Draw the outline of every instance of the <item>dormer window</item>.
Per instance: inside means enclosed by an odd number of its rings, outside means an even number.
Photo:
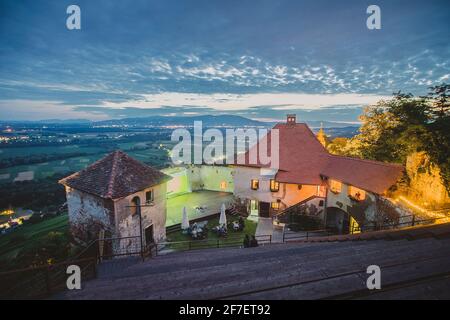
[[[342,187],[342,183],[341,182],[336,180],[331,179],[329,180],[330,188],[330,189],[332,192],[337,194],[341,192]]]
[[[349,186],[348,191],[348,195],[350,198],[351,199],[355,201],[362,201],[365,199],[366,195],[365,191],[356,187],[352,186]]]

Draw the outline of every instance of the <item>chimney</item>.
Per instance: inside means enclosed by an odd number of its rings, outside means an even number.
[[[296,115],[294,114],[288,114],[287,117],[287,124],[295,125],[296,123]]]

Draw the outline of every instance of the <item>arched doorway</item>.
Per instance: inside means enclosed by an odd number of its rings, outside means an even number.
[[[139,216],[141,212],[139,211],[141,210],[140,203],[140,198],[137,196],[135,196],[131,201],[130,211],[132,216]]]
[[[348,213],[341,209],[336,207],[328,207],[326,210],[326,227],[339,234],[348,234],[350,230],[350,217]]]

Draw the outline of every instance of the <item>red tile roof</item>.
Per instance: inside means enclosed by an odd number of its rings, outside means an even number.
[[[295,124],[278,124],[272,129],[279,129],[279,170],[276,177],[277,181],[288,183],[293,183],[319,185],[321,184],[320,172],[326,166],[328,159],[328,152],[316,138],[314,134],[305,123],[299,123]],[[270,156],[271,150],[271,139],[272,133],[271,131],[259,141],[258,145],[266,143]],[[248,161],[250,151],[246,153],[245,162],[244,166],[267,167],[269,165],[262,165],[258,156],[258,163],[254,165]],[[259,147],[256,145],[251,148],[255,148]]]
[[[382,193],[396,182],[402,173],[403,167],[398,165],[346,157],[337,156],[329,154],[307,125],[303,123],[297,123],[295,124],[278,124],[273,128],[279,130],[279,169],[275,179],[280,182],[300,184],[319,185],[323,184],[321,176],[334,178],[348,184],[370,191],[377,193]],[[258,143],[249,150],[257,149],[260,144],[266,144],[270,153],[271,131],[267,136],[263,137]],[[257,167],[268,167],[268,165],[261,164],[259,157],[257,164],[253,164],[249,163],[249,156],[250,150],[245,155],[245,161],[244,166]]]
[[[121,151],[115,151],[84,169],[67,177],[60,180],[59,182],[66,186],[98,196],[102,198],[117,199],[124,197],[152,186],[168,181],[170,177],[155,169],[138,161]]]
[[[322,175],[365,190],[373,192],[378,194],[382,194],[393,185],[394,185],[403,173],[403,166],[396,164],[386,163],[375,161],[339,156],[330,155],[330,160],[327,166],[322,171]]]

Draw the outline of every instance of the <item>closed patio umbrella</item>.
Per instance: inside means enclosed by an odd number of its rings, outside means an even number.
[[[189,228],[189,222],[187,214],[186,207],[183,207],[182,219],[181,228],[183,230],[185,230]]]
[[[219,220],[219,224],[224,225],[226,226],[227,222],[226,217],[226,215],[225,210],[226,212],[225,204],[222,204],[221,209],[220,217]]]

